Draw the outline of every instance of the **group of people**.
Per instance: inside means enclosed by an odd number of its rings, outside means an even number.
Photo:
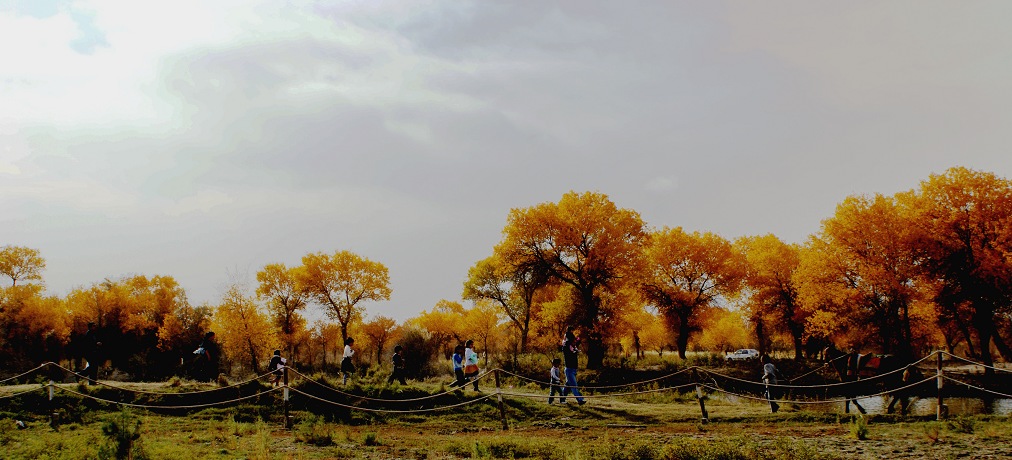
[[[557,395],[560,403],[565,404],[567,396],[571,394],[575,397],[579,405],[584,405],[586,401],[579,389],[577,375],[580,340],[576,335],[573,326],[569,326],[559,346],[563,358],[553,358],[549,372],[550,388],[548,403],[553,404]],[[477,378],[480,372],[479,357],[475,351],[473,340],[468,340],[463,344],[457,345],[451,358],[455,380],[450,387],[463,388],[470,382],[474,391],[480,391]],[[768,355],[761,356],[762,370],[761,378],[765,386],[766,397],[774,414],[779,411],[779,405],[776,401],[778,394],[776,388],[780,374]],[[392,357],[393,370],[387,381],[388,385],[396,380],[406,386],[406,364],[403,347],[397,344]],[[354,353],[354,338],[347,337],[345,343],[341,366],[344,385],[356,370],[352,360]],[[280,350],[276,350],[267,368],[275,374],[271,382],[277,385],[281,378],[281,370],[285,364],[285,359],[280,356]],[[209,332],[200,348],[203,349],[213,342],[213,332]]]
[[[465,386],[468,382],[472,383],[474,391],[479,391],[477,377],[480,371],[478,363],[479,360],[478,355],[474,350],[474,344],[473,340],[468,340],[462,345],[456,345],[452,359],[453,368],[456,380],[451,386],[460,388]]]
[[[585,404],[585,400],[578,387],[577,374],[580,339],[574,334],[574,328],[569,326],[559,347],[564,359],[554,358],[549,372],[550,382],[550,395],[548,399],[548,404],[553,404],[555,395],[558,394],[560,403],[566,404],[566,397],[571,393],[575,396],[579,405]],[[565,381],[562,380],[559,365],[565,363],[564,371]]]
[[[403,347],[400,345],[396,345],[391,359],[393,367],[392,372],[387,381],[388,384],[392,384],[395,379],[402,385],[406,385],[407,370]],[[356,368],[353,362],[353,357],[355,352],[353,348],[354,340],[351,336],[344,340],[345,345],[343,352],[341,366],[342,380],[342,384],[347,384],[348,379],[356,372]]]

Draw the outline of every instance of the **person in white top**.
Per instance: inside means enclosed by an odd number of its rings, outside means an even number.
[[[346,384],[348,379],[356,370],[352,362],[352,358],[354,354],[352,347],[354,343],[354,338],[349,337],[344,340],[345,344],[341,366],[341,370],[343,375],[343,384]]]
[[[466,379],[472,382],[474,391],[479,391],[478,386],[477,378],[479,374],[479,368],[478,363],[479,359],[478,354],[473,350],[474,345],[473,340],[468,339],[465,343],[464,366],[464,374]]]

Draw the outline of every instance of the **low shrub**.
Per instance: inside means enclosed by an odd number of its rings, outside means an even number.
[[[976,420],[970,417],[959,416],[948,420],[946,424],[949,430],[956,433],[973,434],[976,427]]]
[[[850,429],[851,434],[855,439],[862,440],[867,440],[869,431],[868,425],[868,421],[864,415],[859,415],[852,421]]]
[[[106,444],[99,449],[99,458],[132,459],[144,459],[146,456],[140,442],[141,432],[141,420],[133,415],[129,410],[124,408],[122,411],[108,419],[102,425],[102,432],[106,439]]]
[[[328,446],[333,444],[334,438],[334,434],[332,430],[320,416],[314,415],[310,415],[295,427],[295,436],[297,441],[317,446]]]

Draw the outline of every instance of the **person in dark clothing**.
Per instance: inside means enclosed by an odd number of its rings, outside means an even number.
[[[396,378],[402,385],[406,385],[405,375],[406,377],[406,365],[403,353],[403,346],[397,345],[394,350],[394,354],[392,358],[393,364],[393,371],[388,379],[388,384],[391,384]]]
[[[452,359],[453,368],[456,381],[450,386],[457,387],[462,387],[465,385],[466,381],[463,369],[464,365],[464,361],[465,347],[462,345],[456,345]]]
[[[762,378],[765,388],[765,395],[770,405],[772,413],[777,413],[779,409],[779,404],[775,401],[779,396],[779,392],[777,388],[779,373],[769,356],[764,354],[760,359],[763,364],[763,371]]]
[[[86,363],[83,373],[89,384],[95,384],[97,380],[99,364],[99,348],[102,344],[98,340],[94,322],[88,322],[87,329],[83,339],[83,357]]]
[[[271,380],[272,386],[277,386],[281,384],[283,379],[283,370],[286,360],[281,357],[281,350],[275,350],[267,366],[268,371],[272,372]]]
[[[565,367],[566,384],[561,395],[564,397],[571,393],[576,396],[578,404],[582,406],[586,402],[578,388],[577,375],[579,345],[580,341],[573,331],[573,327],[571,325],[567,330],[564,342],[562,344]]]
[[[208,331],[198,348],[194,353],[196,355],[195,366],[195,373],[198,380],[207,381],[211,381],[218,377],[219,350],[218,345],[215,340],[215,333],[212,331]]]

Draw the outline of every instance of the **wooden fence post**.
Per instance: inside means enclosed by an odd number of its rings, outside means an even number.
[[[509,428],[505,410],[502,397],[502,393],[500,381],[500,374],[499,369],[495,369],[494,372],[495,381],[498,404],[498,407],[500,412],[503,430],[508,430]]]
[[[937,398],[936,421],[942,421],[947,417],[948,411],[944,404],[943,393],[943,354],[940,350],[936,351],[937,357],[937,363],[936,367],[937,375]]]
[[[702,386],[700,385],[699,380],[698,372],[695,370],[693,370],[693,379],[696,383],[695,387],[697,399],[698,401],[702,416],[701,423],[705,424],[708,423],[708,414],[705,406],[704,397],[702,390]]]
[[[50,424],[52,427],[56,427],[58,423],[58,415],[55,406],[54,400],[55,386],[54,382],[51,378],[48,382],[48,403],[51,417]]]
[[[696,392],[702,416],[701,423],[705,424],[708,423],[708,414],[706,408],[705,409],[704,396],[702,390],[702,386],[696,383]]]
[[[292,429],[292,420],[289,414],[289,390],[288,367],[286,364],[283,368],[283,403],[285,423],[285,429]]]

